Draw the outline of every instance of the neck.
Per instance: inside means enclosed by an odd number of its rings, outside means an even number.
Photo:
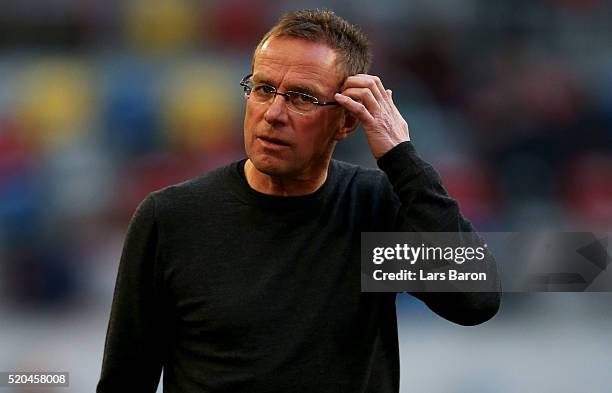
[[[322,169],[309,176],[296,177],[286,176],[275,176],[264,173],[258,170],[253,164],[249,158],[245,163],[244,170],[247,181],[250,187],[257,191],[267,195],[284,196],[298,196],[307,195],[313,193],[321,187],[327,178],[329,160],[323,165]]]

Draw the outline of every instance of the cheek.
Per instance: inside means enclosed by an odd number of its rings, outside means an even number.
[[[245,112],[243,125],[245,137],[253,134],[254,127],[256,126],[257,122],[257,112],[252,109],[247,102],[247,104]]]
[[[253,119],[253,111],[248,109],[248,104],[245,113],[243,123],[243,142],[245,150],[248,156],[250,156],[252,152],[253,144],[253,139],[255,123]]]
[[[335,132],[331,126],[331,124],[323,123],[319,119],[319,122],[313,122],[303,126],[302,129],[303,130],[301,140],[298,148],[303,155],[313,155],[318,156],[323,152],[327,151],[330,143],[332,142]]]
[[[320,144],[326,144],[334,139],[334,137],[340,129],[340,122],[337,116],[328,115],[321,120],[320,133],[318,137]]]
[[[253,116],[253,112],[247,100],[246,102],[244,118],[244,124],[245,126],[250,123]]]

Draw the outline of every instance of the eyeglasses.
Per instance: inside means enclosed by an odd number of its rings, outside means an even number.
[[[244,90],[244,96],[258,103],[262,104],[271,103],[278,94],[284,97],[288,109],[299,114],[305,114],[313,112],[320,106],[326,106],[339,105],[336,101],[325,102],[321,102],[315,97],[304,93],[292,91],[287,91],[284,93],[278,92],[275,87],[262,83],[254,83],[252,79],[252,73],[242,79],[240,83]]]

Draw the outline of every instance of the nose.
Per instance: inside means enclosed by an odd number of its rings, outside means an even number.
[[[286,123],[287,119],[287,109],[285,99],[285,97],[279,94],[277,94],[269,105],[264,115],[264,118],[269,124]]]

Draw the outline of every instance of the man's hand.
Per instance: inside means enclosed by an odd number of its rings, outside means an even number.
[[[408,125],[393,102],[391,90],[386,90],[377,76],[365,74],[359,74],[348,77],[342,87],[342,93],[335,94],[336,101],[363,123],[366,136],[373,154],[377,160],[398,144],[410,140]]]

